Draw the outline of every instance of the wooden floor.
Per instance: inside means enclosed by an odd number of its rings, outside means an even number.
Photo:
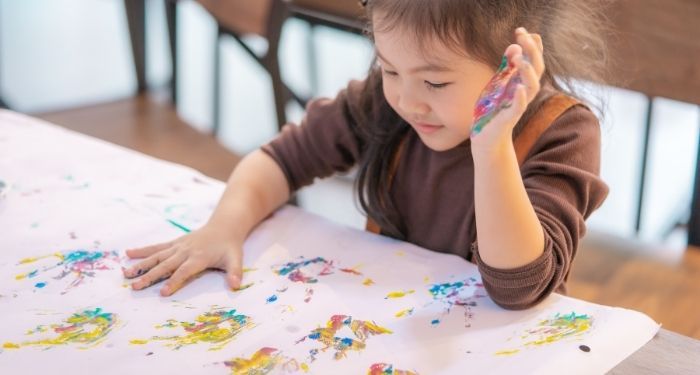
[[[143,95],[103,104],[58,112],[34,115],[35,116],[64,127],[86,134],[162,159],[189,166],[211,177],[225,181],[240,158],[215,141],[213,137],[201,133],[182,121],[167,100],[167,96],[154,94],[149,96]]]
[[[700,339],[700,249],[694,249],[687,251],[682,261],[677,264],[663,263],[635,250],[635,244],[630,242],[593,239],[596,235],[591,234],[580,247],[569,282],[570,296],[606,305],[625,307],[644,312],[670,330],[688,336]],[[228,151],[209,136],[198,132],[182,121],[168,103],[155,97],[139,96],[134,98],[78,109],[37,115],[43,119],[159,158],[190,166],[214,178],[225,180],[240,158]]]

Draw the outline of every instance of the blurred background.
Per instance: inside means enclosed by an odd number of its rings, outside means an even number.
[[[363,25],[353,16],[361,12],[355,1],[159,0],[0,0],[0,98],[6,107],[169,160],[194,167],[215,178],[225,180],[238,159],[275,137],[282,118],[297,124],[303,115],[303,103],[311,97],[332,96],[351,79],[364,77],[373,57],[372,45],[357,29]],[[631,307],[645,312],[674,330],[700,339],[700,323],[688,321],[686,314],[700,309],[700,251],[690,245],[700,245],[693,207],[700,134],[700,25],[700,2],[690,0],[618,0],[608,14],[619,31],[613,44],[613,51],[625,57],[625,74],[631,76],[624,88],[581,82],[588,92],[607,100],[603,125],[603,153],[602,176],[611,188],[607,202],[587,221],[590,232],[579,253],[571,283],[573,296],[601,303]],[[329,178],[299,192],[298,205],[343,224],[361,228],[365,220],[354,201],[351,175]]]

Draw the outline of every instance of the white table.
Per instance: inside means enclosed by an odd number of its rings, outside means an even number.
[[[365,373],[389,368],[423,373],[464,373],[465,369],[494,373],[598,373],[610,370],[649,341],[658,330],[658,325],[642,313],[597,305],[555,294],[527,311],[506,311],[496,306],[486,294],[475,266],[455,256],[439,254],[408,244],[337,225],[293,207],[281,209],[256,229],[245,245],[244,291],[228,291],[221,273],[207,272],[171,298],[159,297],[157,287],[134,293],[122,277],[120,267],[128,264],[123,249],[168,240],[183,234],[182,227],[196,229],[206,221],[225,185],[190,169],[155,159],[12,112],[0,111],[0,177],[10,188],[0,202],[0,341],[0,373],[75,372],[125,373],[131,371],[162,373],[224,373],[251,365],[250,359],[268,359],[268,367],[312,373]],[[657,339],[641,350],[663,350],[672,346]],[[636,358],[634,365],[626,361],[616,368],[623,372],[644,361]],[[307,263],[298,269],[286,263]],[[325,337],[333,347],[323,349]]]

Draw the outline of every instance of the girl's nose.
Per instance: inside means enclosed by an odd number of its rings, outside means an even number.
[[[400,94],[398,102],[399,107],[403,113],[408,114],[414,115],[414,117],[419,117],[428,114],[429,110],[429,107],[426,102],[420,99],[411,89],[405,90]]]

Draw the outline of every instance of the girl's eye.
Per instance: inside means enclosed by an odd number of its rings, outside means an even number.
[[[428,81],[424,81],[428,89],[440,89],[445,87],[449,85],[450,83],[451,82],[439,83],[435,83]]]
[[[398,73],[394,71],[390,71],[385,69],[382,69],[383,74],[386,75],[393,76],[397,76],[398,74]]]

